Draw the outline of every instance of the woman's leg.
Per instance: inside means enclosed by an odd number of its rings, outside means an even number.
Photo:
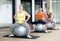
[[[55,28],[55,23],[52,18],[51,20],[50,18],[50,22],[54,25],[54,30]]]
[[[45,21],[41,20],[41,24],[45,25],[45,32],[48,33],[47,28],[48,30],[48,27]]]
[[[14,24],[12,24],[9,29],[11,33],[9,36],[9,37],[14,36],[13,34],[13,30],[16,26],[20,25],[16,23]]]
[[[21,25],[24,25],[28,31],[27,32],[28,35],[27,36],[28,38],[32,38],[30,35],[31,30],[30,29],[30,25],[28,23],[24,23]]]

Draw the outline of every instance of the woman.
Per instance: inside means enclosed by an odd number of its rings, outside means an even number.
[[[27,36],[28,38],[32,38],[30,35],[30,27],[28,23],[27,22],[30,18],[30,16],[27,12],[23,10],[23,5],[20,5],[19,8],[20,10],[14,15],[14,19],[15,19],[17,23],[12,26],[12,28],[10,28],[12,32],[14,27],[19,25],[20,24],[25,26],[29,31],[27,32],[29,32]],[[11,36],[15,36],[12,34],[8,35]],[[26,17],[27,15],[27,19],[25,19]]]
[[[48,31],[47,30],[47,26],[46,22],[47,16],[43,11],[42,7],[40,5],[39,10],[39,11],[36,15],[36,17],[37,21],[31,23],[34,24],[41,24],[45,25],[46,31],[45,29],[46,34]]]
[[[47,15],[48,17],[47,21],[53,23],[54,23],[54,27],[55,27],[55,22],[53,21],[54,17],[54,16],[50,10],[50,8],[48,8]],[[54,29],[55,29],[56,28],[54,28]]]
[[[48,8],[47,14],[48,18],[48,22],[49,20],[51,23],[55,22],[53,21],[54,17],[54,16],[50,10],[50,8]]]

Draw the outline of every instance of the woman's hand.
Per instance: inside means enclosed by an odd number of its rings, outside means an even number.
[[[16,19],[15,21],[19,22],[17,21],[20,21]]]
[[[27,22],[27,20],[23,20],[23,22]]]

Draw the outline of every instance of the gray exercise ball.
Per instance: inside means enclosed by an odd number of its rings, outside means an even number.
[[[28,33],[28,31],[25,26],[21,25],[17,26],[16,26],[13,31],[13,34],[17,36],[26,36]]]
[[[48,27],[49,28],[54,28],[54,23],[49,22],[47,23]]]
[[[41,24],[37,24],[35,28],[36,31],[45,31],[45,25]]]

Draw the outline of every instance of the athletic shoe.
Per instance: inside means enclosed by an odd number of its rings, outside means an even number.
[[[11,34],[10,33],[9,37],[13,37],[15,35]]]
[[[29,35],[27,35],[28,38],[33,38]]]

